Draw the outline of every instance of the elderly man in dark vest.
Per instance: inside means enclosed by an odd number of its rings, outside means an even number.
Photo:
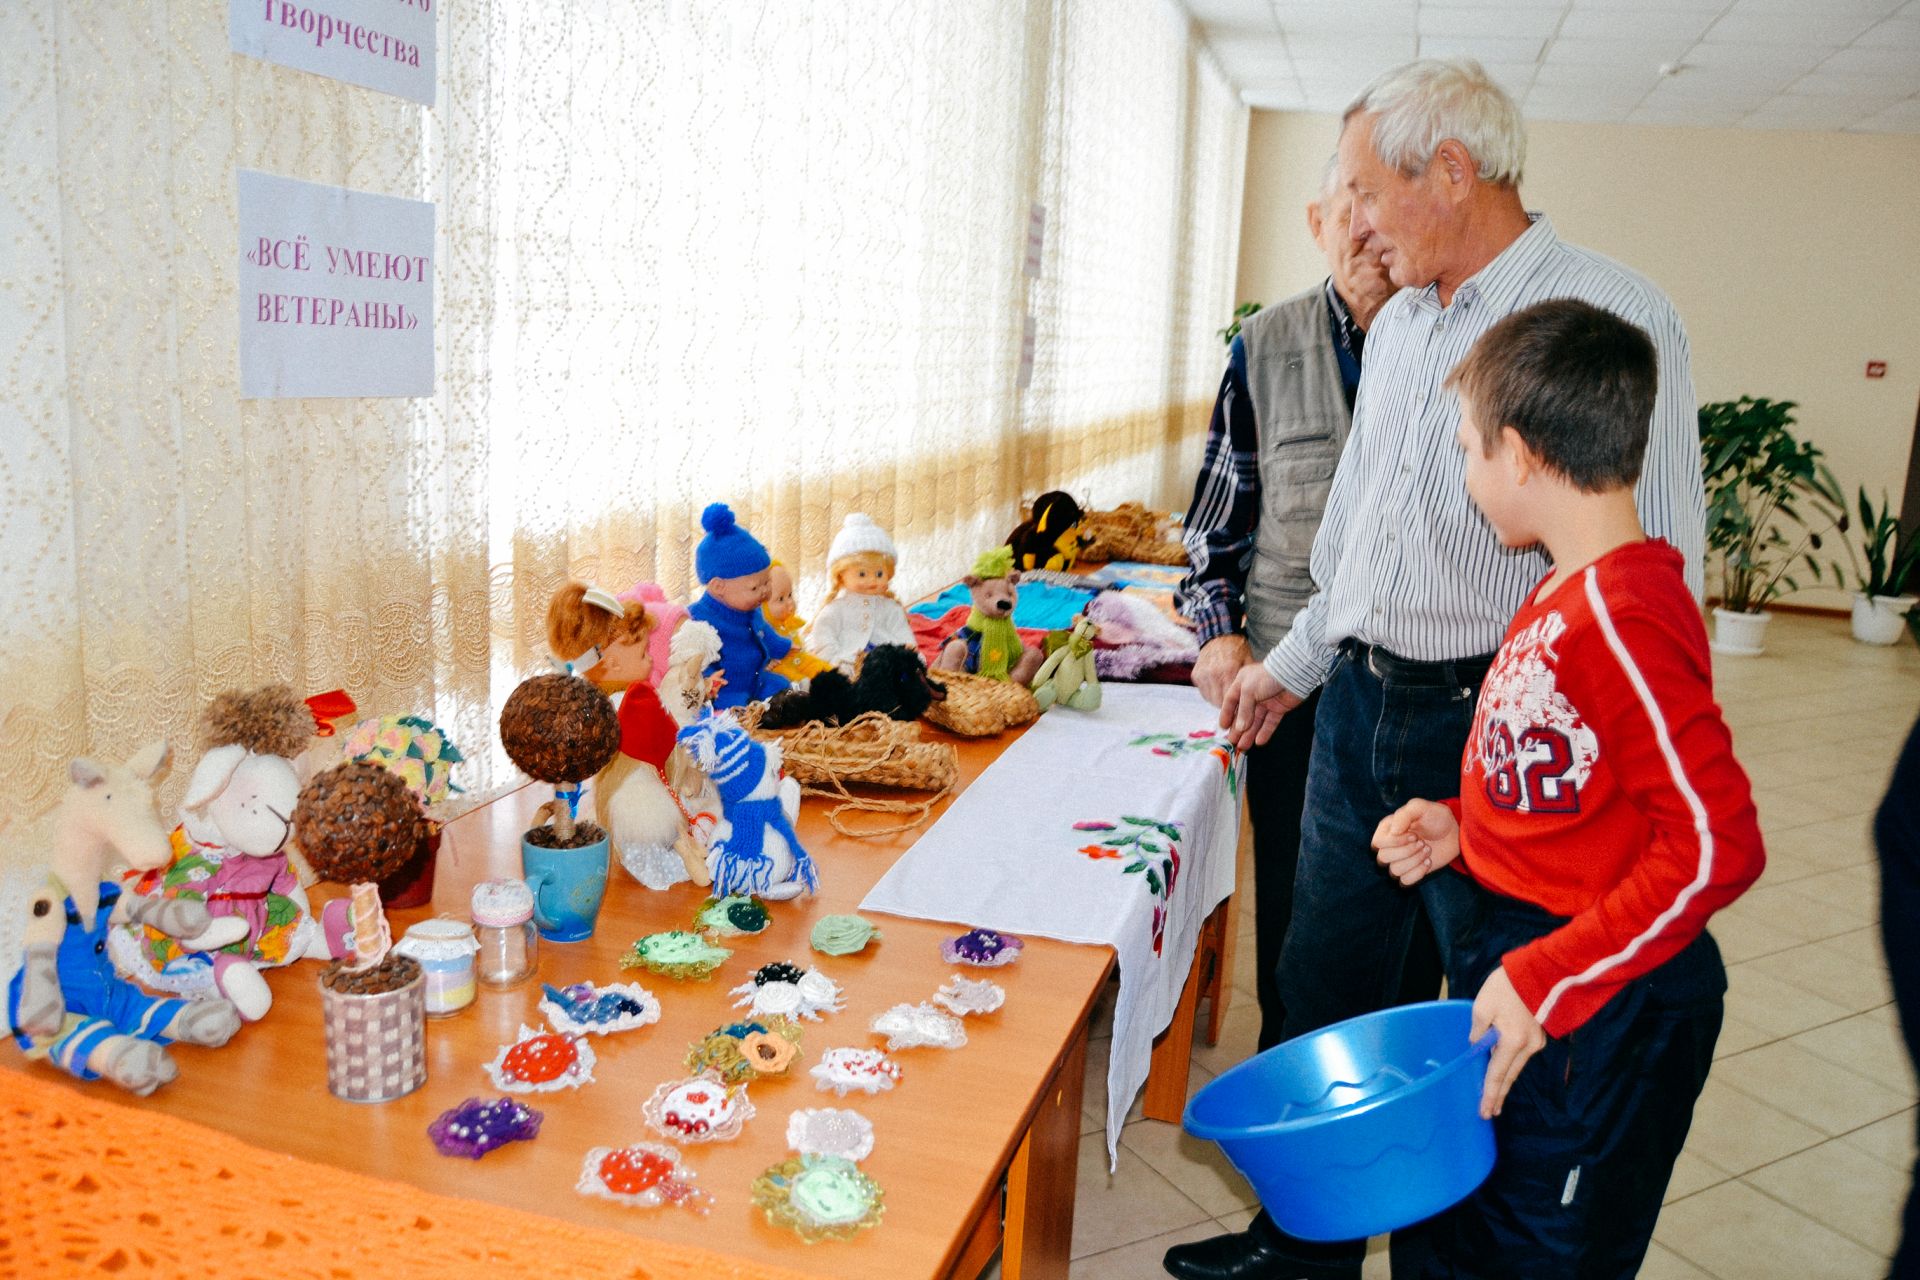
[[[1315,589],[1306,565],[1338,458],[1348,436],[1367,326],[1394,290],[1376,253],[1348,234],[1350,197],[1335,180],[1337,167],[1330,159],[1320,197],[1306,207],[1308,228],[1325,257],[1331,274],[1322,283],[1249,316],[1233,340],[1187,522],[1186,543],[1194,567],[1182,586],[1181,607],[1198,628],[1202,645],[1192,682],[1217,707],[1237,672],[1276,646]],[[1247,793],[1254,836],[1256,943],[1262,1050],[1280,1041],[1284,1018],[1275,975],[1291,909],[1315,704],[1311,701],[1288,717],[1271,740],[1249,752]]]

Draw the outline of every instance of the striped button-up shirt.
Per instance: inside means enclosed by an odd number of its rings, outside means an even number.
[[[1403,290],[1387,303],[1370,327],[1351,437],[1342,455],[1309,565],[1318,589],[1283,640],[1265,658],[1266,669],[1289,690],[1303,696],[1324,682],[1343,640],[1356,639],[1413,660],[1436,661],[1492,654],[1524,597],[1552,567],[1542,551],[1504,549],[1464,489],[1464,455],[1456,440],[1460,406],[1442,381],[1482,334],[1500,319],[1537,301],[1575,297],[1611,311],[1647,331],[1657,351],[1659,384],[1636,502],[1645,531],[1672,544],[1684,557],[1687,581],[1697,599],[1704,593],[1705,502],[1687,338],[1668,298],[1651,283],[1604,257],[1560,241],[1546,217],[1532,214],[1533,225],[1440,306],[1435,286]]]

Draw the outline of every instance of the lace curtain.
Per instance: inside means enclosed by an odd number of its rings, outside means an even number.
[[[191,757],[198,712],[220,688],[286,679],[304,693],[344,685],[367,712],[422,712],[446,726],[473,758],[460,780],[477,796],[515,776],[491,748],[493,710],[540,658],[544,601],[568,573],[620,587],[644,577],[686,594],[699,507],[720,498],[801,575],[803,606],[823,595],[825,547],[844,512],[862,508],[890,527],[904,554],[898,586],[913,594],[950,580],[1016,521],[1021,498],[1062,486],[1096,502],[1183,503],[1218,368],[1237,238],[1246,115],[1170,0],[1013,0],[1007,3],[532,4],[527,0],[452,0],[442,7],[440,102],[432,109],[228,53],[224,7],[186,1],[104,6],[10,0],[0,10],[10,97],[0,115],[0,357],[0,548],[8,607],[0,612],[0,831],[49,808],[74,754],[122,755],[165,732]],[[437,202],[436,396],[410,400],[244,400],[238,397],[234,178],[236,167]],[[1042,276],[1022,274],[1029,207],[1047,207]],[[1020,388],[1023,316],[1038,329],[1031,387]]]

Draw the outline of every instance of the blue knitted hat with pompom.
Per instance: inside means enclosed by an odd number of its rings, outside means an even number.
[[[768,568],[772,559],[762,544],[743,528],[737,526],[733,511],[724,503],[714,503],[705,508],[701,517],[701,524],[706,533],[696,549],[696,571],[702,584],[714,578],[728,579],[747,576]]]

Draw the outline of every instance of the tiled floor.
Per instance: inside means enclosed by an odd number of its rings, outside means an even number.
[[[1868,827],[1898,748],[1920,708],[1920,652],[1909,642],[1884,650],[1853,643],[1843,620],[1780,615],[1772,623],[1765,657],[1715,660],[1718,693],[1755,790],[1770,860],[1760,884],[1711,925],[1729,966],[1726,1026],[1642,1276],[1731,1280],[1878,1280],[1894,1247],[1914,1148],[1916,1081],[1898,1033],[1877,928],[1877,871]],[[1089,1054],[1072,1275],[1093,1280],[1162,1277],[1160,1258],[1168,1246],[1246,1226],[1256,1198],[1213,1146],[1133,1111],[1123,1133],[1119,1170],[1109,1177],[1102,1140],[1106,1040]],[[1196,1041],[1190,1089],[1252,1052],[1256,1033],[1251,887],[1243,889],[1234,1002],[1219,1046]],[[1373,1242],[1367,1280],[1388,1275],[1383,1241]],[[1093,1031],[1099,1037],[1112,1010],[1107,1000]]]

